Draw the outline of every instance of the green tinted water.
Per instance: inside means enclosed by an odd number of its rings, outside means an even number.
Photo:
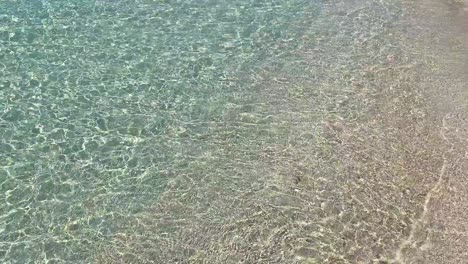
[[[208,148],[213,148],[208,137],[221,136],[230,137],[235,128],[225,128],[226,135],[217,135],[210,123],[224,123],[230,104],[244,105],[243,113],[254,111],[249,105],[257,96],[251,81],[238,82],[239,74],[263,62],[294,50],[302,32],[296,23],[303,17],[313,18],[319,11],[317,3],[302,0],[256,1],[44,1],[1,1],[0,6],[0,98],[1,102],[0,183],[1,196],[0,207],[0,255],[3,263],[61,262],[74,263],[91,261],[95,249],[108,243],[124,222],[157,201],[161,193],[167,189],[167,181],[191,169],[188,164]]]
[[[458,231],[451,217],[435,216],[467,210],[448,209],[438,204],[439,198],[461,202],[466,192],[454,192],[466,178],[462,168],[466,163],[466,141],[463,105],[466,100],[463,60],[466,29],[450,26],[457,21],[467,21],[461,1],[338,0],[330,1],[274,0],[196,1],[148,0],[126,1],[9,0],[0,2],[0,263],[402,263],[439,263],[440,256],[466,246],[465,239],[445,239],[446,230]],[[450,253],[454,264],[459,256]]]

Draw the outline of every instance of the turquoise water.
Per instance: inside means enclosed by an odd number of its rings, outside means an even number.
[[[210,124],[225,123],[230,104],[244,105],[240,111],[249,113],[255,109],[248,104],[257,99],[252,81],[235,81],[243,78],[240,73],[294,50],[302,30],[295,22],[306,16],[312,18],[320,11],[318,3],[298,0],[256,1],[44,1],[1,1],[0,6],[0,60],[1,76],[0,93],[1,107],[0,180],[2,196],[0,203],[0,257],[3,263],[80,263],[92,261],[94,250],[107,245],[125,222],[158,201],[160,194],[166,190],[168,181],[180,174],[193,170],[188,164],[213,145],[209,138],[238,130],[232,127],[217,131]]]
[[[457,1],[341,0],[332,1],[278,0],[102,0],[96,1],[40,0],[6,0],[0,2],[0,263],[289,263],[438,263],[439,256],[467,244],[435,235],[457,228],[450,219],[436,215],[458,214],[436,203],[466,178],[461,167],[466,159],[466,125],[463,121],[466,92],[463,76],[466,28],[452,25],[466,19],[463,3]],[[464,192],[450,199],[461,200]]]

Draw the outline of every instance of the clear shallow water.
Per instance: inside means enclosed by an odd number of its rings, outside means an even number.
[[[409,6],[399,1],[340,1],[330,2],[289,0],[269,1],[118,1],[4,1],[0,3],[0,98],[2,107],[0,153],[0,258],[2,263],[340,263],[399,262],[412,253],[410,245],[426,246],[425,234],[412,223],[426,223],[424,206],[449,156],[442,155],[448,146],[440,132],[446,111],[433,109],[431,82],[437,60],[420,55],[424,50],[424,42],[415,41],[410,21]]]
[[[107,243],[125,221],[158,201],[159,195],[167,189],[167,181],[191,169],[188,164],[213,145],[203,138],[218,136],[210,124],[223,123],[229,110],[227,104],[242,104],[245,109],[237,110],[248,113],[253,109],[248,104],[256,97],[250,82],[235,82],[236,72],[253,67],[259,62],[292,51],[302,31],[294,23],[304,16],[313,16],[319,13],[318,2],[292,1],[4,1],[0,5],[1,114],[1,238],[0,247],[3,263],[53,262],[75,262],[88,261],[95,248]],[[237,129],[225,128],[227,134]]]

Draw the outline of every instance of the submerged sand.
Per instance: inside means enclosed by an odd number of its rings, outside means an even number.
[[[293,59],[281,65],[272,65],[267,61],[260,68],[250,70],[246,78],[256,83],[261,99],[252,114],[239,112],[234,105],[230,122],[241,122],[248,127],[257,127],[250,140],[257,146],[254,154],[220,138],[219,148],[200,160],[211,164],[219,171],[205,174],[202,184],[182,176],[173,182],[173,187],[149,213],[144,215],[117,238],[120,248],[116,247],[99,256],[100,261],[129,263],[134,259],[141,259],[142,263],[167,261],[177,263],[468,263],[467,243],[468,172],[467,73],[468,17],[465,4],[454,1],[328,1],[318,23],[310,24]],[[118,251],[132,253],[123,255],[129,259],[118,259]]]
[[[311,6],[296,19],[278,21],[261,15],[289,3],[285,1],[267,3],[249,18],[253,22],[277,21],[281,26],[251,32],[248,23],[236,27],[238,17],[246,8],[236,4],[225,17],[222,6],[211,5],[213,14],[232,21],[219,27],[203,17],[205,6],[195,4],[189,12],[205,25],[197,33],[184,18],[185,6],[179,7],[180,23],[165,24],[164,19],[155,20],[154,13],[172,20],[170,0],[159,11],[157,2],[142,0],[139,7],[149,6],[152,13],[142,8],[137,13],[125,2],[101,0],[91,14],[109,14],[94,26],[111,25],[114,32],[126,34],[109,36],[115,51],[126,51],[116,61],[135,64],[123,66],[112,60],[113,52],[94,54],[93,58],[81,57],[75,46],[103,42],[106,31],[73,30],[74,22],[54,20],[48,1],[41,3],[40,14],[57,24],[43,25],[41,20],[29,22],[58,38],[57,47],[37,41],[39,37],[8,33],[2,47],[10,49],[9,58],[23,53],[39,73],[64,46],[81,59],[66,60],[74,67],[55,72],[57,80],[35,80],[37,72],[16,76],[22,60],[4,62],[10,78],[27,81],[42,96],[47,87],[60,88],[63,76],[67,89],[54,89],[49,99],[61,99],[43,114],[58,127],[49,131],[40,126],[28,130],[31,121],[18,113],[4,116],[12,138],[19,132],[38,133],[28,147],[11,147],[8,151],[29,162],[36,147],[45,153],[39,163],[46,176],[17,180],[10,171],[19,160],[6,159],[2,188],[8,189],[1,208],[6,224],[1,225],[0,255],[8,264],[22,261],[60,263],[441,263],[467,263],[468,195],[468,3],[452,0],[337,0],[320,2],[320,9]],[[193,39],[212,33],[209,29],[228,30],[245,29],[246,38],[229,33],[221,36],[218,43],[199,43],[172,49],[184,33],[195,32]],[[75,103],[84,100],[69,111],[87,114],[82,119],[48,117],[49,110],[61,110],[63,102]],[[33,110],[38,104],[23,104],[5,88],[11,106]],[[206,54],[204,45],[216,49],[215,57],[222,61],[236,61],[224,68]],[[191,55],[174,65],[168,60],[178,52]],[[65,182],[77,189],[63,190],[54,186],[71,176],[76,178]],[[85,135],[72,136],[79,122],[85,122]],[[153,83],[154,74],[167,71],[166,79]],[[89,87],[98,89],[88,96],[80,96],[80,91]],[[251,51],[263,45],[254,42],[271,41],[265,50]],[[150,23],[159,23],[161,32],[154,34]],[[59,180],[48,185],[39,181],[48,177]],[[113,7],[120,14],[121,21],[113,21]],[[72,139],[87,138],[76,146],[70,146]],[[245,56],[229,57],[236,48]],[[81,11],[71,2],[63,8]],[[138,55],[131,49],[143,43]],[[142,34],[132,36],[141,27],[146,28]],[[88,104],[103,112],[88,111]],[[32,166],[28,174],[35,175],[36,167]],[[59,23],[70,23],[70,31]],[[155,42],[162,49],[150,49]],[[193,96],[207,96],[198,102]],[[73,155],[60,155],[65,149]],[[24,194],[11,195],[24,188]],[[4,146],[16,146],[14,140]],[[97,22],[90,18],[82,23]],[[60,29],[70,35],[62,36]],[[66,45],[59,41],[73,41]]]

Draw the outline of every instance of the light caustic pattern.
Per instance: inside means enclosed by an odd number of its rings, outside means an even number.
[[[460,127],[462,116],[434,109],[430,75],[436,71],[434,56],[418,56],[424,46],[411,39],[405,1],[322,1],[280,0],[258,1],[150,1],[4,1],[0,3],[0,96],[2,109],[0,123],[0,263],[388,263],[408,262],[413,250],[430,248],[430,206],[443,191],[457,148],[450,146],[454,119]]]

